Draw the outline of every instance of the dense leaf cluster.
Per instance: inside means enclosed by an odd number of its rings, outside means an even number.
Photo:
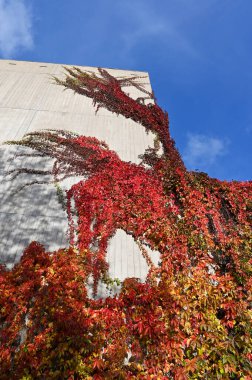
[[[67,207],[70,229],[70,247],[51,253],[35,242],[26,249],[20,262],[11,271],[1,270],[1,320],[1,346],[0,353],[1,379],[173,379],[177,380],[196,379],[251,379],[252,365],[252,310],[251,283],[252,259],[251,254],[252,182],[228,182],[210,178],[206,174],[187,171],[169,133],[167,114],[156,104],[140,102],[131,98],[122,90],[122,86],[133,85],[142,90],[135,78],[117,80],[104,70],[100,70],[100,76],[77,69],[70,69],[65,80],[57,83],[93,99],[95,104],[134,120],[156,135],[155,148],[146,150],[141,165],[121,161],[117,154],[96,139],[62,131],[46,131],[30,133],[19,142],[8,142],[32,148],[34,153],[55,158],[51,173],[55,182],[74,174],[84,176],[85,180],[80,181],[67,192]],[[134,237],[150,268],[145,284],[134,278],[125,279],[119,296],[103,299],[89,298],[87,292],[88,279],[93,276],[93,293],[96,295],[98,280],[106,281],[108,269],[106,254],[109,240],[119,228]],[[161,253],[160,267],[155,267],[145,245]],[[22,168],[16,171],[15,176],[27,169]],[[144,90],[148,97],[154,97]],[[38,170],[35,174],[45,174]]]

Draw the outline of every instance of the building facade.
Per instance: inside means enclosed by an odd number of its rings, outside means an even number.
[[[53,77],[64,78],[64,69],[62,65],[45,63],[0,60],[0,213],[0,259],[9,269],[19,260],[23,251],[30,242],[35,240],[45,245],[46,249],[53,251],[61,247],[69,245],[67,232],[68,228],[67,215],[59,201],[58,193],[60,188],[63,193],[81,178],[76,178],[65,181],[57,186],[53,183],[47,184],[37,184],[19,189],[32,179],[26,174],[21,174],[15,178],[15,171],[8,175],[7,172],[23,167],[44,169],[51,168],[53,162],[42,157],[34,158],[18,156],[22,151],[21,147],[4,145],[5,141],[22,139],[23,134],[43,129],[60,129],[72,131],[82,135],[95,137],[107,143],[110,149],[116,151],[122,160],[137,163],[141,162],[139,156],[149,147],[154,147],[154,137],[152,133],[146,134],[144,127],[120,115],[115,115],[104,109],[100,109],[97,114],[91,100],[69,90],[65,91],[54,83]],[[118,230],[110,242],[107,254],[110,276],[122,280],[127,277],[136,277],[144,280],[148,271],[148,266],[133,239],[122,230]],[[138,76],[149,92],[151,88],[148,73],[109,69],[110,73],[118,78],[134,76]],[[127,92],[134,98],[141,96],[135,87],[126,87]],[[157,264],[159,256],[157,252],[152,252],[153,262]],[[97,68],[85,67],[79,67],[83,70],[97,72]],[[100,294],[104,293],[105,289],[100,289]],[[47,181],[51,180],[49,175]]]

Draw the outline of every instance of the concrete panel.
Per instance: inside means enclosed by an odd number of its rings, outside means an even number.
[[[65,76],[63,67],[59,65],[49,64],[44,65],[39,63],[25,62],[12,62],[0,60],[0,106],[3,107],[29,109],[35,109],[76,113],[93,114],[95,111],[92,105],[92,100],[84,97],[69,90],[63,91],[62,87],[58,86],[53,83],[53,75],[62,78]],[[139,82],[144,83],[147,90],[151,90],[148,74],[141,72],[133,72],[109,69],[107,70],[117,77],[139,76]],[[140,91],[133,87],[128,87],[124,89],[131,97],[136,98],[143,95]],[[100,109],[100,115],[111,115],[111,113],[104,109]],[[97,72],[97,68],[81,67],[84,70]]]

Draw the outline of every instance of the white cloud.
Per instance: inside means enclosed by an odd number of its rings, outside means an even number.
[[[200,134],[189,134],[187,144],[184,152],[183,157],[188,168],[195,170],[196,169],[201,170],[205,170],[216,162],[219,157],[224,155],[227,151],[228,141],[226,140],[221,140],[221,139]]]
[[[25,0],[0,0],[0,53],[3,58],[11,58],[17,54],[20,49],[31,49],[33,45],[32,28],[31,15],[26,3],[25,4]]]

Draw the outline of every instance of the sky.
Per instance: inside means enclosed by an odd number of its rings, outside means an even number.
[[[159,105],[169,112],[171,134],[189,170],[205,171],[213,177],[225,180],[251,180],[252,151],[251,147],[252,135],[252,0],[91,0],[0,0],[0,58],[55,63],[146,71],[149,73],[153,89]]]

